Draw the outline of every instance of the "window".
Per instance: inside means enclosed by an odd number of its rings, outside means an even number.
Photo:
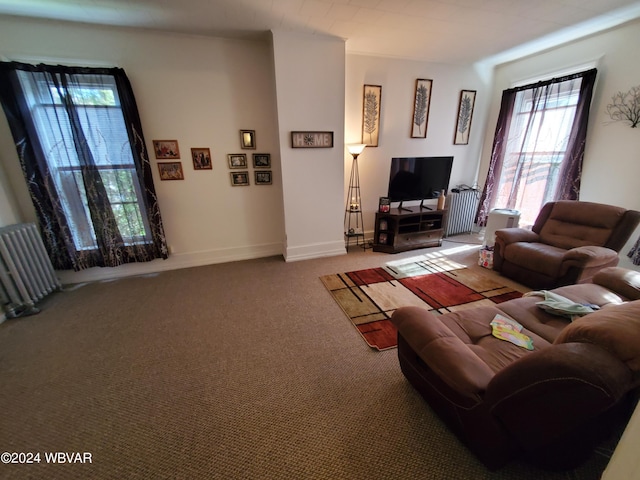
[[[125,245],[149,241],[149,228],[141,197],[141,188],[138,180],[115,82],[112,78],[102,78],[96,83],[92,83],[93,76],[76,76],[75,84],[61,90],[49,82],[33,80],[30,72],[18,72],[39,140],[59,195],[77,249],[94,249],[98,247],[86,189],[93,186],[85,184],[83,170],[91,168],[97,172],[106,192],[111,210]],[[95,165],[83,165],[76,149],[78,140],[74,138],[70,119],[64,105],[64,101],[70,101],[75,105],[82,106],[78,118],[85,144],[79,147],[88,149]]]
[[[552,86],[553,90],[543,94],[532,89],[524,90],[516,93],[515,106],[507,141],[502,174],[498,181],[497,205],[502,205],[506,208],[519,210],[521,214],[520,221],[522,225],[529,226],[533,224],[541,206],[554,199],[558,184],[558,178],[563,160],[565,156],[580,91],[580,78],[575,81],[563,83]]]
[[[520,226],[531,227],[544,203],[559,200],[578,200],[590,105],[597,69],[591,69],[586,71],[510,89],[503,91],[501,104],[487,177],[481,199],[477,220],[478,226],[485,226],[490,211],[495,208],[506,208],[520,211]]]
[[[131,85],[124,71],[118,68],[97,68],[23,64],[18,62],[0,62],[0,102],[6,114],[46,248],[55,268],[79,270],[97,266],[115,267],[124,263],[149,261],[168,257],[168,250],[141,123]]]

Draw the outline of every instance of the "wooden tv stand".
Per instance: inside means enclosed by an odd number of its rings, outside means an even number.
[[[378,252],[395,253],[404,251],[441,245],[444,232],[444,223],[447,210],[431,210],[416,206],[412,207],[405,207],[401,210],[393,207],[388,213],[376,213],[373,250]]]

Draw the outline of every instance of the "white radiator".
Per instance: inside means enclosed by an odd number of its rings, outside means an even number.
[[[447,198],[448,210],[445,229],[445,236],[448,236],[461,233],[467,233],[472,231],[479,203],[480,192],[472,189],[470,190],[462,190],[458,192],[450,192]]]
[[[30,223],[7,226],[0,228],[0,286],[4,297],[6,316],[10,318],[30,314],[39,313],[34,304],[50,293],[61,288],[61,284],[56,275],[39,233],[35,224]]]

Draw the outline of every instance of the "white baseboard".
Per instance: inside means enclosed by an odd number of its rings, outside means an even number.
[[[156,273],[164,271],[237,261],[283,255],[287,262],[297,261],[346,254],[346,249],[343,241],[334,241],[293,247],[287,247],[283,254],[283,245],[279,243],[220,249],[189,253],[172,253],[167,260],[156,260],[149,262],[127,264],[116,267],[93,268],[77,272],[69,270],[55,272],[63,285],[79,284],[88,282],[108,280],[132,276]]]
[[[346,250],[344,241],[335,241],[333,242],[327,242],[294,247],[287,247],[285,250],[285,261],[289,262],[305,260],[330,256],[334,256],[346,254]]]
[[[56,273],[62,284],[66,285],[106,280],[156,273],[164,271],[201,266],[219,263],[223,263],[282,255],[282,243],[273,244],[257,245],[247,247],[238,247],[181,254],[177,253],[172,254],[165,260],[161,259],[148,262],[126,264],[116,267],[93,268],[76,272],[71,270],[57,271]]]

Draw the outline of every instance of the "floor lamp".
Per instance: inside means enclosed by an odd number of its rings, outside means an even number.
[[[358,167],[358,157],[362,152],[366,146],[365,144],[351,144],[346,146],[353,158],[346,205],[345,210],[344,226],[345,230],[345,243],[347,250],[354,239],[356,246],[360,246],[366,248],[364,237],[364,230],[362,210],[361,195]]]

